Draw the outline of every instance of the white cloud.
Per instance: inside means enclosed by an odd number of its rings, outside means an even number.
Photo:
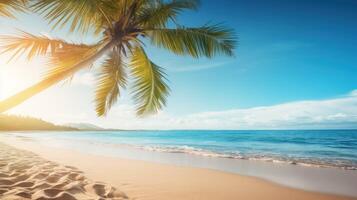
[[[132,129],[310,129],[333,128],[357,128],[357,95],[351,95],[346,97],[326,100],[303,101],[293,102],[270,106],[257,107],[245,109],[237,109],[214,112],[205,112],[192,114],[180,117],[176,117],[164,112],[157,115],[146,118],[137,118],[132,107],[128,105],[121,105],[114,108],[108,118],[101,121],[103,125],[115,128]]]
[[[130,129],[314,129],[337,128],[357,128],[357,94],[355,90],[342,97],[333,99],[290,102],[276,105],[256,107],[243,109],[238,109],[210,112],[193,113],[182,116],[175,116],[166,112],[144,118],[140,118],[136,116],[134,107],[122,99],[118,102],[117,106],[113,107],[108,116],[104,118],[97,118],[93,109],[93,104],[84,103],[92,97],[92,93],[83,91],[75,92],[69,88],[57,88],[47,91],[26,102],[15,109],[10,113],[37,117],[54,122],[58,124],[78,122],[90,123],[107,128]],[[74,104],[73,99],[77,99],[79,103]],[[85,81],[83,83],[89,83]]]
[[[356,89],[352,91],[351,91],[349,95],[352,96],[357,96],[357,89]]]

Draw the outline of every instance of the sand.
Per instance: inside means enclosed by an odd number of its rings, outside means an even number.
[[[29,151],[19,150],[4,144],[0,143],[0,198],[8,200],[32,199],[41,200],[61,200],[90,199],[127,199],[127,196],[122,192],[118,191],[113,187],[107,184],[93,181],[85,177],[81,171],[74,167],[61,165],[44,159]]]
[[[52,148],[39,145],[28,145],[33,143],[6,141],[7,145],[16,146],[18,149],[0,143],[0,195],[0,199],[10,199],[31,197],[33,199],[120,199],[151,200],[235,200],[239,199],[246,200],[274,200],[278,199],[291,200],[329,200],[356,199],[356,198],[310,192],[286,187],[256,178],[229,173],[206,169],[176,166],[135,160],[131,160],[99,155],[92,155],[68,150]],[[20,149],[30,150],[26,151]]]

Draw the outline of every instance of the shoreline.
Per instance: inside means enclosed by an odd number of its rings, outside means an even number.
[[[136,151],[140,151],[144,152],[148,151],[160,153],[177,154],[188,154],[196,156],[239,160],[264,162],[278,164],[286,164],[296,166],[310,167],[322,169],[330,169],[357,170],[357,161],[345,159],[337,160],[332,160],[321,157],[304,157],[294,156],[290,157],[282,154],[280,155],[272,155],[246,154],[244,153],[231,151],[231,152],[200,148],[186,145],[172,146],[168,146],[136,144],[120,143],[116,142],[112,143],[108,143],[101,141],[99,141],[94,144],[108,147],[109,145],[113,149],[130,149]],[[43,142],[43,138],[41,134],[51,134],[61,133],[62,137],[63,132],[53,131],[14,131],[12,136],[19,137],[28,137],[34,140],[38,140],[39,142]],[[87,140],[77,141],[80,143],[72,143],[69,140],[58,142],[57,138],[53,138],[53,141],[45,141],[50,142],[57,146],[61,143],[70,143],[68,147],[75,149],[81,144],[81,148],[87,148],[88,144],[94,142]],[[95,134],[105,134],[105,131],[66,131],[66,133],[70,135],[84,134],[88,134],[88,132]],[[0,132],[6,135],[8,132]],[[340,132],[343,129],[339,129]],[[152,131],[146,130],[150,132]],[[31,135],[36,134],[38,135]]]
[[[47,135],[37,134],[39,135],[12,134],[8,134],[4,137],[14,141],[20,142],[25,140],[33,143],[27,145],[26,149],[32,146],[43,145],[45,149],[47,147],[59,149],[75,151],[81,153],[104,156],[122,159],[134,160],[138,160],[182,167],[189,167],[215,170],[262,179],[271,182],[292,188],[316,192],[357,197],[357,191],[354,186],[357,185],[357,170],[348,170],[336,168],[320,168],[309,166],[294,165],[287,163],[277,163],[258,160],[251,160],[209,157],[184,153],[174,153],[150,151],[142,149],[135,148],[129,145],[124,145],[108,143],[104,143],[99,141],[87,140],[81,138],[77,139],[72,137],[68,138],[55,137],[51,134]]]
[[[136,160],[109,156],[97,155],[70,150],[48,147],[35,142],[5,137],[2,138],[6,144],[22,149],[28,150],[48,160],[54,161],[63,164],[77,167],[92,179],[103,181],[112,185],[125,193],[131,198],[150,200],[179,199],[237,199],[306,199],[357,199],[352,197],[347,197],[330,194],[325,194],[318,192],[311,192],[280,185],[260,178],[215,170],[202,167],[190,167],[183,165],[174,165],[167,163],[154,162],[137,159]],[[275,166],[273,167],[279,171],[283,168]],[[250,171],[249,166],[245,166],[247,171]],[[260,193],[256,192],[259,189]]]

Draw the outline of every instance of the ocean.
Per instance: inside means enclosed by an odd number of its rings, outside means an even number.
[[[202,157],[215,157],[231,159],[254,160],[265,162],[284,163],[314,167],[331,168],[337,168],[349,170],[357,170],[357,130],[268,130],[254,131],[250,130],[232,131],[177,130],[174,131],[107,131],[59,132],[16,133],[16,135],[25,137],[28,136],[44,144],[56,147],[63,147],[68,148],[101,154],[101,147],[106,147],[106,151],[115,153],[117,149],[126,148],[130,148],[154,152],[162,152],[176,154],[189,154]]]

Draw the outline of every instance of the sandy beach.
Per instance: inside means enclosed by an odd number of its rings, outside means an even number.
[[[311,192],[287,187],[256,178],[207,169],[177,166],[144,161],[118,158],[107,156],[87,154],[79,152],[38,145],[25,140],[6,140],[2,139],[0,146],[1,161],[0,166],[0,187],[1,199],[122,199],[153,200],[180,200],[184,199],[193,200],[211,200],[224,199],[228,200],[243,199],[276,199],[309,200],[356,199],[356,198]]]
[[[68,200],[83,199],[99,199],[103,198],[108,199],[127,199],[127,196],[113,187],[107,184],[101,182],[93,181],[85,177],[82,171],[74,167],[62,165],[46,160],[31,152],[17,149],[13,147],[0,143],[0,199],[12,200],[33,199],[43,200],[56,199]]]

